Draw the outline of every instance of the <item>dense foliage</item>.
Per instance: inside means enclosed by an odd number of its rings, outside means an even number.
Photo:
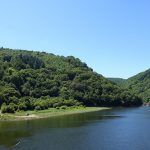
[[[134,95],[129,92],[122,89],[114,83],[108,80],[101,75],[96,73],[84,63],[79,60],[79,59],[72,56],[64,57],[46,53],[44,52],[38,52],[17,50],[13,50],[1,48],[0,51],[0,105],[3,112],[14,112],[17,110],[41,109],[45,109],[51,107],[72,106],[76,105],[95,106],[138,106],[142,104],[141,99]]]
[[[121,85],[127,80],[120,78],[107,78],[111,81],[114,82],[119,85]]]
[[[146,71],[138,74],[128,79],[124,82],[122,86],[127,88],[131,90],[129,91],[131,91],[139,96],[146,102],[150,102],[150,69]]]

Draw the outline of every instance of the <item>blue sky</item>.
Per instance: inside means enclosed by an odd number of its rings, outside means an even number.
[[[107,77],[120,77],[127,78],[140,72],[150,68],[150,0],[74,0],[0,0],[0,7],[1,5],[0,14],[0,46],[11,48],[46,51],[52,53],[60,55],[72,55],[79,58],[85,62],[97,72]]]

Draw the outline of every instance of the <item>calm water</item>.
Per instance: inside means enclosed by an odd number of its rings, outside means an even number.
[[[150,150],[150,107],[140,107],[142,108],[118,109],[104,111],[88,113],[57,117],[47,119],[27,121],[13,122],[0,122],[0,150],[5,150],[9,149],[14,150]]]

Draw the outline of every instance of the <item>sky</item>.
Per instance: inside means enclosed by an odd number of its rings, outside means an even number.
[[[95,71],[107,77],[113,77],[128,78],[140,72],[150,68],[150,0],[0,0],[0,47],[31,50],[43,51],[65,56],[72,55],[79,58]]]

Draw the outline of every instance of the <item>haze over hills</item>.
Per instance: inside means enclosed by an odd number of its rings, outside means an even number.
[[[49,54],[44,52],[37,52],[17,50],[14,50],[2,48],[0,50],[0,103],[6,112],[19,110],[40,109],[46,109],[50,107],[73,106],[77,105],[94,106],[138,106],[142,104],[142,100],[128,90],[124,90],[114,83],[105,78],[101,75],[95,72],[84,63],[79,60],[79,59],[72,56],[66,57],[61,56],[57,56],[53,54]]]

